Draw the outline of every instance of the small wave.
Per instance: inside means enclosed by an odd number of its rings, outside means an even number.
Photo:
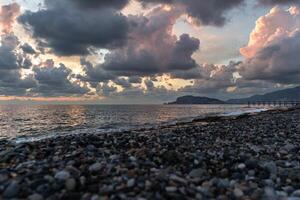
[[[245,114],[258,113],[267,111],[270,109],[263,108],[261,109],[254,109],[242,111],[243,110],[227,113],[222,114],[219,116],[226,117],[233,116],[237,116]]]

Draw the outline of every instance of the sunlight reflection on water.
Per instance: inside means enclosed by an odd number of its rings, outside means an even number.
[[[59,135],[74,132],[91,132],[111,131],[115,130],[137,128],[171,122],[179,120],[186,121],[196,117],[203,117],[209,115],[223,114],[232,112],[250,110],[246,106],[232,105],[0,105],[0,138],[10,138],[31,136],[52,135]]]

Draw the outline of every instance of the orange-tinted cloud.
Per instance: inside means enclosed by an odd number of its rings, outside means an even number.
[[[7,34],[11,32],[12,30],[13,24],[16,18],[20,13],[20,8],[19,4],[15,3],[13,3],[11,4],[2,6],[0,12],[0,24],[2,33]]]
[[[284,10],[279,7],[275,7],[266,15],[261,17],[256,21],[256,25],[250,36],[248,45],[240,49],[240,53],[247,58],[251,58],[262,49],[279,40],[284,37],[288,37],[293,34],[293,32],[300,28],[300,21],[299,8],[295,7],[292,7],[288,10]]]
[[[241,48],[240,52],[247,59],[244,63],[240,65],[239,70],[240,75],[245,79],[250,80],[258,80],[267,81],[275,83],[288,84],[299,84],[300,76],[300,60],[299,56],[300,48],[300,16],[299,8],[295,7],[292,7],[288,10],[281,9],[280,7],[274,7],[268,14],[259,18],[255,28],[251,34],[248,46]]]

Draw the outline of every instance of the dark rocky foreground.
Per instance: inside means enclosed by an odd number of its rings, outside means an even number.
[[[256,115],[222,119],[210,119],[210,123],[197,122],[153,130],[109,134],[70,136],[23,144],[12,144],[7,141],[0,142],[0,199],[31,199],[35,200],[46,199],[93,199],[211,199],[277,199],[300,200],[300,109],[285,111],[271,111]]]

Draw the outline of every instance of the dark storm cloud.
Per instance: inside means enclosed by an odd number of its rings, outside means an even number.
[[[85,94],[89,91],[87,88],[83,87],[76,83],[71,82],[70,78],[72,74],[72,71],[62,64],[61,63],[58,67],[50,66],[41,67],[37,67],[37,66],[33,68],[34,75],[34,79],[35,79],[37,83],[37,87],[33,88],[30,93],[37,94],[44,96],[66,96],[81,95]]]
[[[113,9],[105,7],[97,9],[93,9],[86,11],[76,6],[70,1],[65,0],[63,1],[46,1],[47,8],[35,12],[27,11],[17,19],[18,21],[25,26],[28,30],[32,31],[33,36],[40,40],[41,47],[50,47],[55,54],[67,56],[72,55],[85,55],[90,53],[92,47],[103,48],[114,48],[123,45],[126,41],[128,29],[128,25],[127,18]]]
[[[125,15],[124,17],[118,10],[127,5],[128,0],[90,0],[92,1],[77,0],[73,1],[69,0],[45,0],[46,8],[34,12],[28,11],[19,17],[19,22],[23,24],[27,29],[32,31],[34,37],[38,39],[41,47],[49,47],[55,54],[64,56],[75,55],[86,55],[92,52],[93,48],[104,48],[113,49],[121,46],[127,43],[130,23]],[[215,25],[219,26],[224,24],[226,20],[225,13],[229,10],[241,4],[244,0],[225,0],[221,1],[217,0],[204,1],[204,0],[197,1],[191,0],[157,1],[146,1],[142,0],[142,3],[174,3],[178,7],[184,7],[186,12],[191,16],[199,20],[202,24],[209,25]],[[145,52],[143,56],[147,59],[153,59]],[[93,8],[87,10],[83,8]],[[183,13],[181,8],[181,13],[178,17]]]
[[[226,13],[230,10],[236,7],[241,5],[245,1],[243,0],[138,0],[145,4],[150,3],[161,3],[181,5],[184,6],[188,15],[198,20],[202,24],[207,25],[222,26],[225,24],[226,20]]]
[[[19,50],[19,39],[12,33],[8,34],[6,34],[2,35],[1,41],[0,52],[0,69],[5,70],[18,70],[22,68],[27,69],[29,69],[32,65],[31,58],[27,57],[25,51],[23,50],[24,54],[18,53],[17,52],[18,48]]]
[[[20,69],[6,69],[0,68],[0,96],[7,96],[11,95],[16,96],[21,96],[26,95],[26,90],[32,88],[36,86],[35,82],[33,78],[29,76],[22,78],[21,72]]]
[[[300,6],[300,1],[298,0],[258,0],[259,4],[262,5],[272,5],[270,6],[281,4],[299,4]]]
[[[85,8],[89,8],[93,9],[101,7],[111,7],[115,8],[120,9],[126,6],[128,2],[128,0],[70,0],[68,1],[72,1],[79,5],[81,7]]]
[[[94,65],[90,62],[84,59],[81,59],[81,65],[85,74],[85,76],[79,75],[76,77],[83,81],[88,82],[90,83],[93,88],[97,87],[98,83],[101,82],[108,82],[109,80],[113,80],[117,77],[112,74],[111,73],[104,70],[102,68],[100,65]]]
[[[0,70],[0,96],[22,96],[26,95],[26,90],[32,88],[36,86],[35,80],[31,78],[33,77],[27,77],[23,79],[21,77],[20,71],[16,70],[9,70],[11,71],[4,70]]]
[[[7,35],[2,35],[1,41],[0,52],[0,69],[7,69],[5,70],[17,69],[21,67],[18,64],[18,58],[16,53],[15,50],[19,44],[19,41],[17,37],[13,34],[5,34]]]
[[[174,48],[172,52],[170,62],[168,67],[169,69],[178,70],[188,70],[196,67],[197,65],[196,61],[192,58],[192,55],[198,50],[199,50],[200,45],[200,41],[198,39],[190,37],[188,34],[182,34],[179,39],[176,43]]]
[[[241,63],[239,62],[231,62],[227,65],[219,66],[211,64],[207,64],[200,66],[201,76],[201,77],[195,80],[194,79],[194,84],[192,86],[188,86],[179,90],[182,92],[188,92],[202,94],[220,93],[225,93],[228,88],[228,87],[232,87],[236,86],[233,76],[234,72],[238,71],[237,70],[237,66]]]
[[[124,88],[131,88],[132,86],[132,85],[129,81],[128,79],[122,78],[116,78],[118,79],[114,80],[114,83],[118,85],[123,87]]]
[[[226,12],[236,7],[241,5],[244,0],[209,0],[210,1],[204,0],[181,0],[181,3],[185,5],[188,13],[190,16],[200,20],[201,23],[205,25],[212,25],[221,26],[225,24],[226,20]]]
[[[155,88],[154,85],[153,81],[149,80],[146,80],[144,81],[147,91],[151,91]]]
[[[31,66],[31,62],[29,58],[23,57],[25,55],[18,53],[19,46],[20,42],[18,38],[13,34],[12,29],[16,17],[20,11],[20,6],[16,3],[1,6],[0,13],[1,39],[0,43],[0,96],[6,96],[10,95],[19,96],[26,95],[26,90],[30,88],[35,87],[35,82],[32,77],[28,77],[22,78],[21,72],[21,68],[28,68]]]
[[[196,67],[197,65],[192,56],[199,48],[201,42],[197,39],[193,38],[186,34],[181,35],[178,41],[175,35],[171,35],[170,31],[177,18],[179,13],[176,11],[167,12],[159,8],[154,10],[146,17],[132,18],[132,21],[135,21],[136,25],[131,34],[133,39],[129,40],[126,47],[114,50],[105,56],[105,62],[100,67],[117,75],[122,76],[148,76],[170,72],[174,70],[188,70]]]
[[[103,85],[99,84],[96,89],[97,94],[108,97],[109,96],[113,93],[115,93],[117,90],[117,88],[113,86],[110,86],[106,83],[101,84]]]
[[[26,69],[30,69],[32,67],[32,63],[30,59],[22,56],[20,57],[19,58],[18,63],[20,67]]]
[[[171,78],[175,78],[187,80],[194,79],[200,79],[202,76],[201,66],[199,66],[197,67],[192,69],[186,70],[182,71],[184,70],[179,71],[181,70],[176,70],[171,73],[170,72]]]
[[[175,71],[183,71],[195,68],[197,65],[192,56],[199,48],[201,42],[197,39],[193,38],[186,34],[181,35],[179,39],[171,32],[173,25],[181,14],[180,10],[175,9],[169,12],[160,7],[153,10],[146,16],[130,16],[131,25],[129,37],[126,46],[112,50],[104,56],[104,63],[95,66],[90,63],[83,60],[82,65],[86,76],[80,77],[81,80],[90,82],[94,86],[99,82],[103,82],[114,79],[119,76],[128,77],[135,77],[154,76],[159,74],[168,73]],[[131,80],[136,83],[140,83],[142,80]]]
[[[21,48],[22,49],[24,53],[31,54],[36,54],[36,52],[30,44],[26,43],[22,45]]]
[[[133,84],[138,84],[142,82],[142,79],[138,76],[133,76],[129,77],[128,81]]]

